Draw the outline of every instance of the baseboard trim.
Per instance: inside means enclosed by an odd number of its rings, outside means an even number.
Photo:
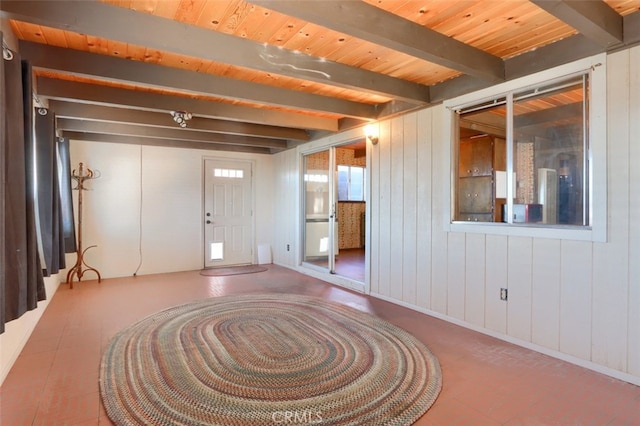
[[[517,345],[567,362],[611,377],[640,387],[640,377],[604,366],[578,357],[554,350],[495,331],[481,327],[441,313],[405,302],[383,295],[376,293],[371,293],[370,296],[411,309],[416,311],[448,322],[498,339],[503,341]]]

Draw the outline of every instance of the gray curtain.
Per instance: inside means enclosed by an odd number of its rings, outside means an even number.
[[[69,204],[62,202],[61,197],[62,192],[67,194],[70,201],[71,195],[70,181],[66,186],[62,186],[60,181],[61,175],[59,169],[62,162],[68,165],[68,150],[59,149],[58,139],[55,135],[55,115],[49,110],[39,107],[35,116],[35,124],[36,174],[38,193],[38,214],[42,253],[44,261],[44,272],[47,277],[65,268],[65,236],[62,207],[71,208]],[[71,252],[75,252],[75,238],[72,234],[73,243]],[[70,225],[73,229],[73,220]]]
[[[1,203],[3,224],[2,255],[4,263],[1,273],[2,279],[2,299],[0,310],[0,333],[4,331],[5,323],[19,317],[27,311],[37,308],[37,302],[46,298],[43,275],[38,252],[34,210],[35,194],[33,178],[33,164],[34,148],[32,131],[33,119],[31,73],[30,64],[21,61],[19,54],[15,52],[12,60],[3,59],[0,72],[3,85],[0,109],[4,126],[0,135],[3,171],[2,182],[3,190]]]

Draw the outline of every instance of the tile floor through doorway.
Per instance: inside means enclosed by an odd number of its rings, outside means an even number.
[[[417,421],[416,425],[640,425],[640,387],[495,339],[391,303],[346,290],[282,267],[269,264],[269,272],[222,277],[204,277],[196,271],[77,283],[72,291],[65,283],[61,285],[0,389],[0,424],[8,426],[33,425],[111,425],[101,402],[98,385],[100,358],[109,340],[120,330],[143,317],[165,308],[203,298],[254,292],[292,293],[311,295],[350,305],[374,314],[410,332],[424,342],[439,359],[443,374],[443,388],[433,407]]]

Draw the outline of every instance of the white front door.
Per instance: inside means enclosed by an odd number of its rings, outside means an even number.
[[[204,169],[205,177],[204,181],[205,185],[204,208],[203,217],[205,225],[205,255],[204,264],[205,268],[223,266],[247,264],[253,263],[253,251],[252,182],[252,163],[247,161],[212,159],[206,159]]]

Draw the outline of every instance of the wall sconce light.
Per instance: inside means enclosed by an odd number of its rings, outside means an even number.
[[[366,126],[365,127],[365,135],[368,140],[374,145],[378,144],[379,139],[378,132],[378,127],[379,126],[370,124]]]
[[[184,111],[171,111],[170,115],[172,115],[174,121],[179,124],[180,127],[184,128],[188,127],[186,121],[191,119],[192,118],[192,114],[188,112]]]

